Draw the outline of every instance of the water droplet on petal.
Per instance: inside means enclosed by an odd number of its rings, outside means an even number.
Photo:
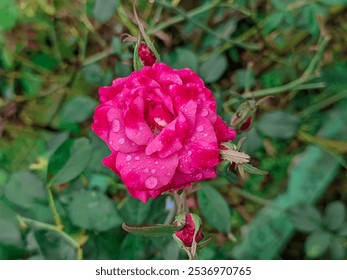
[[[208,133],[204,133],[204,135],[202,136],[207,137],[208,135]]]
[[[147,188],[152,189],[156,187],[158,183],[158,181],[156,177],[152,176],[148,177],[145,181],[145,184]]]
[[[139,129],[140,131],[144,130],[143,126],[140,126]]]
[[[119,132],[120,128],[120,124],[119,120],[114,120],[112,123],[112,131],[116,133]]]
[[[202,173],[198,173],[196,176],[196,177],[199,181],[203,176]]]
[[[177,103],[180,102],[181,99],[180,96],[175,96],[175,98],[174,98]]]
[[[170,176],[172,174],[170,173],[166,173],[167,176]]]
[[[150,170],[147,168],[145,168],[144,171],[146,173]]]
[[[125,143],[125,139],[123,138],[119,138],[118,141],[118,143],[122,145],[123,144]]]
[[[134,159],[138,161],[139,159],[140,161],[140,157],[139,156],[135,156]]]
[[[157,165],[158,163],[158,161],[155,161],[154,164]]]
[[[208,115],[208,110],[207,109],[203,109],[200,114],[200,115],[204,117]]]
[[[193,141],[197,140],[196,139],[196,137],[194,136],[190,139]]]
[[[196,130],[199,132],[202,132],[204,130],[204,126],[203,125],[199,125]]]
[[[189,150],[188,153],[188,155],[192,155],[192,151]]]
[[[165,167],[163,164],[161,167],[162,170],[166,168]]]
[[[156,170],[155,169],[151,169],[151,173],[154,174],[156,173]]]
[[[126,157],[126,161],[130,161],[132,158],[132,156],[131,155],[127,155]]]

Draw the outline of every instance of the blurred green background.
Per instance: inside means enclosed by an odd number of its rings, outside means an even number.
[[[346,176],[347,124],[347,0],[322,0],[300,1],[285,0],[183,1],[138,1],[137,5],[138,13],[161,55],[163,61],[175,68],[189,67],[199,73],[216,97],[219,113],[229,125],[236,112],[253,114],[252,128],[237,138],[247,137],[242,149],[252,156],[252,165],[269,172],[268,176],[248,175],[243,179],[233,170],[222,170],[218,179],[198,184],[198,191],[189,195],[190,210],[203,218],[205,238],[213,238],[209,245],[198,253],[198,259],[347,259],[347,221],[346,217],[347,185]],[[119,178],[100,163],[108,153],[107,146],[90,131],[91,117],[97,102],[98,87],[109,84],[117,77],[127,76],[132,70],[133,44],[122,40],[121,35],[127,33],[136,36],[138,31],[132,10],[132,1],[110,0],[0,0],[0,259],[187,259],[170,237],[148,239],[131,235],[121,229],[121,223],[140,225],[172,222],[174,214],[173,199],[166,195],[145,204],[129,197]]]

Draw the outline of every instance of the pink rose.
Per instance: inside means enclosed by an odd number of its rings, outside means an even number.
[[[176,238],[180,240],[183,244],[183,245],[187,247],[191,247],[192,246],[195,230],[195,224],[192,215],[193,215],[195,214],[186,213],[185,216],[185,224],[183,228],[176,232],[175,233]],[[202,230],[201,225],[200,226],[196,235],[195,238],[196,243],[200,242],[203,238]],[[195,215],[199,220],[198,216]]]
[[[222,142],[235,139],[235,131],[229,128],[216,113],[216,102],[211,92],[204,84],[200,77],[190,69],[175,70],[163,63],[155,63],[154,65],[145,67],[139,71],[135,71],[127,77],[114,80],[111,86],[99,88],[100,105],[96,109],[94,115],[93,131],[106,142],[112,153],[102,162],[120,176],[132,196],[145,202],[151,197],[155,198],[164,192],[182,189],[197,181],[216,177],[216,166],[219,161],[218,145]]]

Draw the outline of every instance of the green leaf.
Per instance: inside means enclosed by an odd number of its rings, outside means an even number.
[[[329,246],[330,242],[331,236],[330,234],[324,231],[318,231],[312,232],[309,236],[305,241],[305,252],[308,257],[313,259],[318,258],[324,254],[327,250]]]
[[[338,229],[337,231],[338,235],[346,237],[347,235],[347,222],[344,222]]]
[[[2,243],[3,244],[9,246],[22,246],[23,244],[19,223],[15,212],[5,204],[1,201],[0,202],[0,229],[1,227],[0,234],[0,247]]]
[[[128,196],[126,202],[120,211],[124,219],[128,223],[135,225],[142,225],[148,217],[150,212],[153,207],[153,200],[148,201],[147,203],[143,203],[137,199],[136,199],[132,197]]]
[[[43,258],[47,260],[73,260],[77,259],[77,249],[69,242],[65,239],[61,237],[61,235],[57,232],[40,228],[33,225],[29,225],[33,230],[34,235],[40,252]]]
[[[60,113],[60,119],[63,124],[67,124],[78,123],[82,122],[89,118],[92,114],[97,103],[95,100],[90,97],[86,96],[77,96],[67,101],[64,105],[61,112]]]
[[[92,191],[84,191],[86,192],[75,193],[72,198],[72,202],[68,205],[68,214],[73,224],[80,227],[87,229],[103,231],[116,227],[121,225],[122,220],[115,206],[112,201],[103,194],[98,192]]]
[[[242,166],[245,171],[251,174],[255,175],[259,175],[264,176],[268,174],[268,171],[264,171],[257,168],[249,164],[245,163],[243,163]]]
[[[221,194],[213,188],[207,185],[203,185],[203,186],[198,192],[198,199],[200,207],[201,212],[209,223],[213,226],[218,230],[224,233],[230,232],[231,226],[231,216],[228,204]]]
[[[186,68],[190,68],[191,70],[196,71],[198,70],[198,58],[196,54],[192,51],[186,48],[176,48],[173,53],[165,55],[163,58],[164,61],[172,67],[178,69]]]
[[[254,75],[251,71],[249,71],[246,69],[241,69],[236,71],[236,82],[237,86],[241,89],[249,88],[253,87],[256,83],[256,81]]]
[[[267,113],[262,116],[259,121],[257,125],[257,129],[268,137],[282,139],[288,139],[294,137],[299,127],[300,122],[299,118],[289,113],[281,111],[277,111],[275,112]]]
[[[250,130],[241,134],[240,137],[246,137],[246,138],[243,143],[242,148],[247,154],[252,155],[256,152],[263,146],[263,142],[260,136],[258,131],[253,127]]]
[[[344,204],[340,201],[335,201],[330,203],[329,203],[325,209],[323,221],[327,228],[331,230],[335,230],[339,228],[342,224],[346,218],[346,209]]]
[[[119,1],[117,0],[96,0],[95,5],[93,10],[93,14],[96,20],[100,22],[100,23],[104,23],[111,19],[113,16],[119,3]]]
[[[69,139],[64,142],[53,154],[49,162],[47,175],[49,180],[52,185],[55,185],[68,182],[73,179],[80,175],[88,164],[91,157],[92,149],[89,141],[85,138],[80,138],[78,139]]]
[[[217,54],[212,54],[201,66],[199,71],[205,83],[212,83],[217,81],[222,77],[228,66],[227,59],[224,54],[216,53]]]
[[[4,194],[6,199],[18,207],[23,208],[29,209],[33,207],[38,202],[47,202],[47,194],[42,180],[35,175],[29,172],[24,171],[20,171],[12,174],[8,182],[5,186]]]
[[[330,241],[329,248],[329,252],[332,259],[336,260],[340,260],[345,259],[346,253],[346,252],[342,244],[337,238],[333,237],[332,237]]]
[[[81,70],[83,76],[86,81],[92,84],[101,84],[104,76],[104,72],[98,63],[93,63],[82,68],[82,72]]]
[[[16,23],[18,14],[18,9],[14,0],[1,0],[0,3],[0,29],[2,29],[6,31],[8,31],[12,29]]]
[[[321,2],[323,4],[331,6],[338,5],[345,5],[347,4],[347,0],[319,0],[319,2]]]
[[[123,222],[122,227],[123,229],[128,232],[135,235],[145,237],[162,237],[168,235],[170,235],[181,229],[184,226],[177,226],[164,224],[160,224],[148,226],[141,226],[143,227],[135,226],[130,226],[124,223]]]
[[[304,205],[306,206],[291,208],[289,212],[290,216],[290,219],[294,224],[298,230],[305,232],[311,232],[320,229],[321,227],[322,220],[321,215],[317,208],[313,206],[309,205]]]

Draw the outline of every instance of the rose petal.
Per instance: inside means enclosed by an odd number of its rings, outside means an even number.
[[[125,113],[124,121],[125,125],[125,132],[127,137],[138,145],[145,145],[153,138],[153,134],[151,130],[145,121],[144,116],[144,102],[142,97],[137,97],[129,104],[129,108]]]
[[[168,184],[174,175],[178,164],[178,158],[177,154],[174,154],[165,158],[161,158],[156,154],[149,156],[142,152],[125,154],[121,153],[117,153],[116,164],[116,168],[120,173],[125,186],[132,190],[133,196],[137,195],[135,191],[140,192],[148,192],[150,196],[160,195],[157,190]],[[146,197],[141,195],[142,200]]]
[[[215,123],[214,124],[214,128],[217,138],[218,142],[226,142],[232,140],[234,140],[236,137],[236,131],[227,126],[225,122],[222,120],[220,116],[217,116],[217,119]]]

